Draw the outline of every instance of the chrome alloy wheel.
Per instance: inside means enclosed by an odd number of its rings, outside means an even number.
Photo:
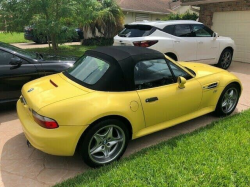
[[[231,112],[234,108],[237,103],[239,94],[236,88],[232,87],[233,88],[229,88],[225,93],[223,97],[221,107],[222,107],[222,111],[226,114]]]
[[[98,164],[103,164],[108,163],[116,159],[119,155],[123,149],[125,145],[125,134],[123,130],[119,127],[115,125],[109,125],[107,126],[102,128],[95,133],[91,139],[88,148],[88,152],[90,159],[94,162]]]
[[[221,59],[221,65],[223,69],[227,69],[230,65],[232,60],[232,55],[230,51],[226,51],[223,55]]]

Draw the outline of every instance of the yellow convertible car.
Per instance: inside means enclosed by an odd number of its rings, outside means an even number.
[[[183,122],[214,111],[219,116],[229,115],[234,111],[243,87],[238,78],[227,71],[207,65],[196,63],[178,63],[158,52],[147,48],[121,46],[119,47],[103,47],[88,51],[70,68],[64,72],[35,80],[24,85],[22,89],[22,95],[17,104],[17,110],[26,137],[32,146],[44,152],[55,155],[72,156],[78,149],[87,164],[92,167],[102,166],[120,158],[123,154],[129,141]]]

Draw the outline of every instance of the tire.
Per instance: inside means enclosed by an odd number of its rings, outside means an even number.
[[[90,128],[87,132],[81,143],[80,148],[80,153],[84,161],[88,166],[93,167],[100,167],[111,163],[117,160],[119,160],[124,153],[127,147],[129,138],[129,132],[126,126],[122,121],[115,119],[107,119],[97,123]]]
[[[216,107],[215,114],[220,117],[222,117],[230,115],[235,109],[237,105],[239,98],[240,94],[240,90],[238,85],[234,83],[230,84],[223,90],[223,91],[220,97]]]
[[[232,50],[228,49],[227,49],[223,50],[223,51],[220,57],[219,61],[217,65],[217,67],[219,67],[226,70],[227,69],[228,69],[231,64],[233,56],[233,54]]]

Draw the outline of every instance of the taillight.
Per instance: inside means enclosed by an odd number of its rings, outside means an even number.
[[[134,46],[141,47],[149,47],[159,42],[157,41],[159,40],[153,40],[151,41],[141,41],[133,42]]]
[[[42,127],[49,129],[54,129],[59,127],[56,121],[54,120],[40,115],[33,110],[32,112],[34,120],[38,124]]]

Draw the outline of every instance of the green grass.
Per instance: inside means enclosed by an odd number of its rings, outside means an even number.
[[[180,136],[143,150],[111,165],[97,169],[90,170],[84,173],[55,186],[57,187],[84,186],[92,187],[103,186],[122,186],[126,187],[131,186],[139,186],[143,187],[148,186],[156,187],[165,186],[195,186],[199,187],[204,186],[238,186],[242,187],[250,185],[250,110],[240,114],[216,121],[206,127],[191,133]]]
[[[57,51],[52,51],[54,50],[48,48],[43,48],[27,49],[27,50],[35,52],[44,53],[60,55],[65,56],[75,56],[79,57],[83,55],[86,50],[93,49],[97,47],[95,46],[87,46],[75,45],[71,46],[63,45],[62,46],[61,45]]]
[[[26,43],[30,41],[24,39],[24,33],[0,33],[0,42],[9,43]]]

